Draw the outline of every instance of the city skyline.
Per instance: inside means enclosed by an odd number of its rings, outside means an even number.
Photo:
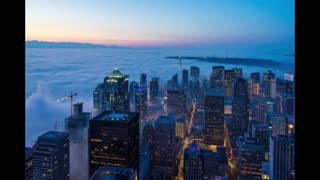
[[[294,50],[294,7],[294,1],[243,1],[239,2],[233,1],[204,1],[200,3],[185,1],[183,3],[176,1],[151,1],[141,1],[137,2],[131,1],[93,1],[96,3],[90,3],[87,1],[56,1],[52,2],[44,0],[36,3],[32,0],[27,0],[26,5],[26,40],[85,42],[100,44],[142,47],[207,47],[218,46],[239,48],[244,46],[249,47],[266,46],[289,50]]]

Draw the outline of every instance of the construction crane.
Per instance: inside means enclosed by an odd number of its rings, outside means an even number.
[[[72,105],[73,100],[73,96],[77,96],[77,93],[70,92],[70,94],[71,95],[67,96],[57,99],[58,102],[61,101],[68,99],[70,99],[70,117],[72,117],[72,109],[73,103]]]

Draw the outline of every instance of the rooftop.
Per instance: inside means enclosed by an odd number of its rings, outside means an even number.
[[[211,88],[207,90],[206,95],[209,96],[224,96],[224,90],[223,89],[219,89]]]
[[[108,77],[119,78],[124,77],[124,75],[117,69],[119,68],[114,68],[113,72],[111,74],[110,73]]]
[[[68,133],[64,132],[53,131],[49,131],[38,137],[38,139],[47,140],[56,140],[64,138],[66,136],[68,136]]]
[[[155,123],[168,124],[174,124],[175,122],[175,120],[173,116],[159,116]]]
[[[115,122],[123,122],[125,123],[130,121],[137,113],[133,112],[119,112],[107,111],[103,111],[103,112],[96,116],[91,119],[92,120],[101,120]]]

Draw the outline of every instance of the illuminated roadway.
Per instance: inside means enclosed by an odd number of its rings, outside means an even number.
[[[183,139],[183,143],[182,148],[181,148],[179,153],[180,159],[178,167],[178,176],[175,178],[178,180],[183,180],[183,167],[184,149],[188,147],[188,146],[191,142],[192,139],[190,139],[191,129],[193,125],[193,120],[196,108],[196,102],[192,102],[192,109],[190,119],[187,123],[187,132],[185,136],[185,139]]]

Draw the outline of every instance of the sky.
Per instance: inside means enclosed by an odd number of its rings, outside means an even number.
[[[290,0],[203,0],[199,1],[189,0],[92,0],[26,0],[26,40],[58,41],[81,42],[86,42],[110,45],[115,45],[143,47],[198,46],[202,47],[215,46],[261,46],[268,45],[294,48],[294,1]]]

